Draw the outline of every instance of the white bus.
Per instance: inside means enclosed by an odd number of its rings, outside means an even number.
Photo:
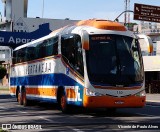
[[[106,108],[110,110],[115,110],[116,108],[129,107],[143,107],[145,103],[144,73],[142,57],[138,40],[134,34],[126,29],[124,26],[119,23],[105,20],[92,19],[92,20],[81,21],[73,25],[62,28],[53,32],[47,36],[44,37],[16,48],[13,52],[13,65],[11,66],[10,89],[11,95],[16,96],[19,103],[20,104],[26,105],[29,100],[49,101],[57,103],[60,105],[63,112],[67,112],[70,105],[74,105],[89,108]]]

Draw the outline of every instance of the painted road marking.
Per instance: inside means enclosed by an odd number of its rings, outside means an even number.
[[[1,106],[0,109],[7,109],[5,107]]]
[[[159,106],[154,104],[148,104],[145,106],[151,107],[160,108],[160,104]]]
[[[17,112],[27,114],[25,113],[29,113],[28,112],[16,110]]]
[[[138,113],[134,113],[136,114],[144,116],[147,116],[152,117],[156,115],[151,115]]]
[[[49,122],[54,122],[50,119],[48,119],[44,117],[40,116],[37,117],[39,118]]]
[[[79,129],[75,129],[77,128],[71,130],[74,130],[72,131],[81,132],[85,132]]]

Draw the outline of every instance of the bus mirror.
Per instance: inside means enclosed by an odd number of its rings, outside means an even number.
[[[138,36],[138,40],[140,44],[140,47],[142,45],[146,45],[148,49],[148,52],[151,53],[153,52],[153,43],[150,37],[146,35],[142,35],[144,36],[139,37],[141,36]],[[142,48],[142,50],[143,50],[143,49]]]
[[[88,31],[83,30],[82,33],[81,38],[82,44],[82,48],[86,50],[89,50],[89,36],[87,32]]]

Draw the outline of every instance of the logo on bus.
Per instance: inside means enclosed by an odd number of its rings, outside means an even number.
[[[77,94],[76,99],[76,101],[82,101],[81,96],[80,98],[79,86],[75,86],[76,96]]]

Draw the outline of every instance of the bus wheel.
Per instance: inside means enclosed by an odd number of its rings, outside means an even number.
[[[22,94],[23,100],[22,98],[23,104],[23,106],[27,106],[27,102],[26,93],[25,90]]]
[[[18,93],[17,100],[19,105],[22,105],[23,103],[22,96],[19,90]]]
[[[64,113],[68,113],[69,109],[68,111],[69,107],[67,104],[67,99],[64,93],[62,93],[60,99],[60,103],[61,111]]]

